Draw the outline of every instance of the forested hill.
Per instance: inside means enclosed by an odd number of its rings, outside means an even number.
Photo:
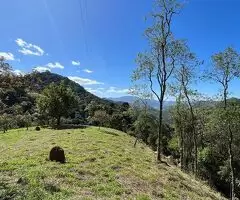
[[[25,75],[24,78],[27,83],[30,83],[26,85],[28,85],[30,90],[33,91],[40,93],[43,89],[51,83],[59,84],[62,82],[64,82],[64,84],[70,87],[80,98],[80,99],[85,101],[85,103],[89,103],[93,100],[103,103],[112,103],[112,102],[102,99],[87,91],[82,86],[75,82],[71,80],[66,77],[46,71],[47,72],[38,73],[40,72],[35,72]]]
[[[78,98],[78,107],[72,115],[70,119],[74,119],[76,124],[82,124],[87,123],[87,118],[89,115],[89,111],[88,106],[92,112],[99,109],[106,110],[110,114],[118,112],[121,107],[125,103],[116,103],[109,100],[100,98],[89,92],[84,89],[83,87],[67,78],[60,75],[49,72],[45,72],[41,73],[37,72],[33,72],[22,76],[8,75],[10,76],[1,76],[0,91],[0,114],[7,114],[8,118],[12,116],[22,116],[28,114],[35,117],[39,115],[36,104],[37,99],[44,89],[52,83],[56,85],[62,83],[69,88],[75,93]]]

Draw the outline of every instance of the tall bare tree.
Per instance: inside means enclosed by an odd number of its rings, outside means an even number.
[[[162,144],[163,115],[163,108],[164,98],[165,98],[169,80],[173,72],[175,66],[174,51],[173,53],[174,40],[171,28],[172,24],[173,16],[179,12],[181,5],[175,0],[156,0],[155,9],[154,13],[151,14],[152,20],[153,25],[145,30],[145,35],[149,43],[149,49],[147,52],[139,54],[137,59],[138,67],[134,72],[133,80],[135,81],[143,78],[149,82],[149,85],[152,92],[155,95],[159,102],[159,123],[157,151],[157,160],[161,162]]]

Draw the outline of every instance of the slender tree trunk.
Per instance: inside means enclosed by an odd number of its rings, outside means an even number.
[[[160,103],[159,119],[159,123],[158,134],[158,138],[157,153],[157,161],[161,161],[162,147],[162,130],[163,122],[162,124],[163,119],[162,115],[163,111],[163,98],[161,98]]]
[[[191,103],[186,87],[184,87],[184,92],[187,99],[188,105],[190,110],[191,118],[191,125],[193,133],[193,137],[194,151],[194,165],[193,170],[196,177],[198,170],[198,150],[197,137],[195,123],[195,117],[192,104]]]
[[[197,140],[196,131],[194,131],[194,173],[196,177],[198,173],[198,153]]]
[[[57,119],[57,126],[60,126],[61,118],[61,116],[58,116]]]
[[[231,173],[231,190],[230,194],[231,200],[234,200],[235,198],[235,179],[236,181],[235,172],[233,160],[232,144],[233,142],[233,136],[230,126],[229,127],[229,142],[228,146],[229,160],[230,167]]]
[[[181,128],[180,133],[180,157],[181,169],[183,172],[184,168],[184,141],[183,132]]]
[[[135,148],[138,140],[138,137],[136,137],[134,144],[134,148]]]
[[[233,134],[230,125],[228,121],[228,149],[229,159],[230,171],[231,181],[230,198],[231,200],[235,200],[235,179],[236,181],[235,172],[233,161],[233,153],[232,148],[233,138]],[[224,110],[227,110],[227,95],[228,85],[225,81],[224,90]]]

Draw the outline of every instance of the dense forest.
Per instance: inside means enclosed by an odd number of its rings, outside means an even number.
[[[163,164],[165,156],[171,156],[175,164],[180,167],[182,171],[194,174],[195,178],[207,181],[210,186],[219,191],[225,196],[231,199],[240,198],[240,147],[240,100],[230,96],[229,88],[233,80],[239,80],[240,70],[240,54],[231,46],[222,51],[217,50],[211,57],[211,69],[200,74],[200,69],[204,62],[193,53],[185,40],[175,38],[172,29],[173,20],[182,9],[182,4],[173,0],[158,0],[156,6],[156,12],[151,14],[151,20],[152,26],[146,29],[145,35],[149,45],[148,50],[138,54],[136,61],[137,67],[132,76],[133,86],[130,93],[138,98],[134,104],[118,102],[100,98],[86,91],[83,87],[63,76],[49,72],[40,73],[35,71],[25,75],[16,75],[3,56],[0,61],[0,128],[5,134],[9,129],[34,126],[46,126],[58,129],[69,128],[74,128],[91,125],[112,128],[123,131],[136,138],[134,146],[141,142],[145,143],[156,153],[157,161]],[[195,83],[201,80],[212,82],[218,85],[221,91],[218,97],[205,97],[196,90]],[[167,94],[175,98],[175,104],[164,110],[164,101]],[[151,108],[147,102],[153,98],[159,101],[159,109]]]

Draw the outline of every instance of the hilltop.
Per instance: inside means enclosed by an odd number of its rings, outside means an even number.
[[[136,148],[133,147],[134,138],[122,132],[111,129],[91,127],[86,129],[64,130],[59,130],[43,129],[39,132],[33,130],[18,129],[12,130],[5,134],[0,134],[0,199],[54,199],[137,199],[141,200],[154,199],[167,199],[171,200],[178,199],[221,199],[221,196],[202,182],[193,179],[195,178],[182,172],[177,167],[156,164],[154,152],[145,145],[138,143]],[[61,164],[47,160],[50,149],[56,145],[60,145],[65,151],[67,163]]]

